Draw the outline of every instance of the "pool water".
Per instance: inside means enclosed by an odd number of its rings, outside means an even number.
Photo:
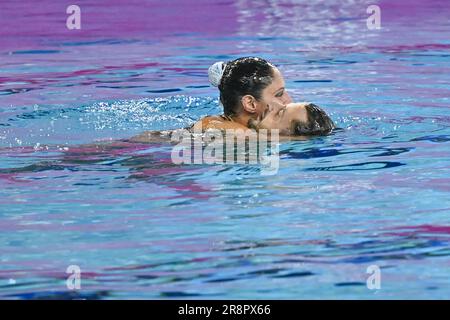
[[[9,0],[0,3],[0,245],[0,299],[68,298],[95,299],[337,299],[450,299],[450,8],[448,0],[346,1],[206,1],[78,1],[81,9],[81,30],[66,29],[66,4],[47,0],[39,4]],[[261,56],[277,64],[284,75],[288,91],[295,101],[311,101],[323,107],[341,129],[328,136],[280,143],[280,169],[275,176],[262,176],[258,165],[176,165],[171,162],[171,145],[166,143],[130,143],[119,141],[147,130],[182,128],[209,114],[221,114],[217,89],[208,85],[207,69],[213,62],[251,55]],[[372,3],[381,7],[381,30],[368,30],[366,8]],[[81,268],[81,289],[72,291],[66,286],[70,264]],[[380,267],[380,288],[367,287],[369,266]]]

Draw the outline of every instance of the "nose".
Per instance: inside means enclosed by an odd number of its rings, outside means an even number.
[[[284,98],[283,103],[285,104],[289,104],[293,102],[293,101],[289,94],[286,92],[284,96]]]

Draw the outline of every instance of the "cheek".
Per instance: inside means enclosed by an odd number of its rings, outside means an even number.
[[[288,94],[286,93],[285,93],[280,97],[273,96],[272,100],[276,102],[280,103],[284,105],[286,105],[292,102],[292,100]]]
[[[261,115],[267,111],[271,102],[266,100],[263,96],[262,99],[257,102],[257,111],[258,115]]]
[[[267,89],[265,90],[264,90],[261,96],[261,100],[260,101],[266,105],[272,103],[274,101],[276,101],[276,99],[272,93],[271,90]]]
[[[268,109],[268,104],[263,101],[260,101],[257,106],[257,114],[260,115],[261,115],[266,112],[267,107]]]

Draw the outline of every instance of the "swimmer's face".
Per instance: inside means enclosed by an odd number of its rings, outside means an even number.
[[[329,117],[322,109],[315,105],[310,103],[291,103],[286,106],[279,104],[271,104],[269,110],[263,117],[259,123],[255,123],[255,127],[262,129],[278,129],[281,136],[282,135],[305,135],[326,134],[336,127],[333,122]]]
[[[271,83],[265,88],[263,90],[261,95],[261,99],[254,101],[256,104],[255,113],[254,113],[256,117],[259,117],[268,111],[269,106],[279,104],[285,105],[293,102],[285,88],[285,84],[284,79],[280,71],[275,67],[273,69],[273,78]]]
[[[277,104],[282,104],[286,105],[293,102],[285,88],[285,82],[283,77],[280,71],[275,67],[273,69],[273,79],[271,84],[263,90],[262,97],[263,103],[266,103],[266,105]]]

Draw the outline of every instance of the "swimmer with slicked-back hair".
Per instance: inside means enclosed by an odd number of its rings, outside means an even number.
[[[220,101],[224,109],[224,114],[220,116],[208,116],[195,123],[193,128],[212,129],[242,129],[249,128],[280,129],[280,135],[310,135],[325,134],[331,132],[334,127],[333,122],[322,109],[312,103],[294,103],[287,92],[282,74],[273,64],[261,58],[255,57],[244,57],[226,63],[222,62],[217,62],[210,67],[208,72],[210,83],[218,88],[220,92]]]
[[[324,111],[316,105],[311,103],[294,103],[287,92],[282,74],[273,64],[261,58],[255,57],[243,57],[227,62],[217,62],[210,66],[208,73],[210,83],[219,89],[220,95],[220,102],[224,109],[223,115],[207,116],[192,125],[189,129],[196,132],[211,129],[225,130],[230,129],[252,129],[256,130],[263,129],[278,129],[281,136],[303,136],[329,134],[335,127],[334,123]],[[130,139],[137,141],[146,141],[147,137],[154,136],[151,132],[146,132]]]

